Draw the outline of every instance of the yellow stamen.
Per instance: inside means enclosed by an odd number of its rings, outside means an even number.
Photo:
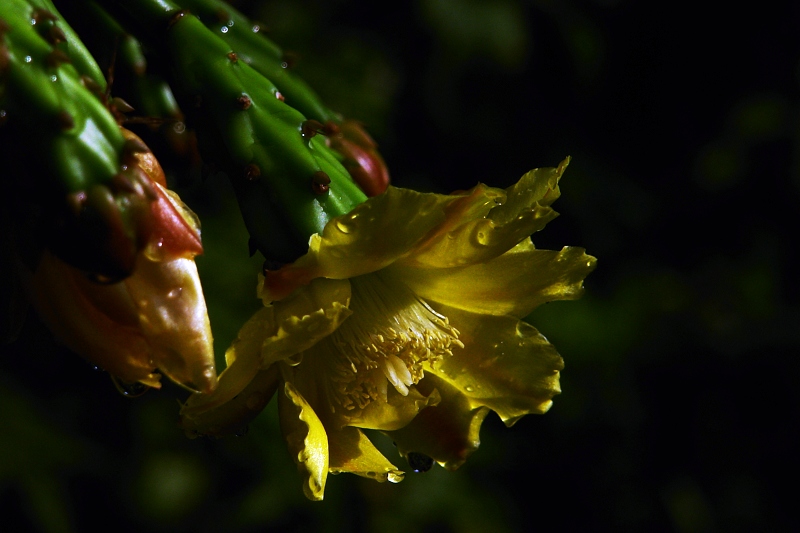
[[[353,313],[332,336],[315,346],[313,351],[323,358],[333,385],[328,391],[333,411],[339,406],[347,410],[362,409],[374,399],[386,401],[389,382],[403,397],[409,394],[409,388],[424,377],[423,363],[434,364],[452,354],[453,347],[464,347],[458,339],[459,332],[449,324],[447,318],[439,314],[402,283],[385,280],[378,272],[351,279],[352,295],[350,307]]]

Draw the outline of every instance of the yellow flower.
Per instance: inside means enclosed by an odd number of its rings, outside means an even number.
[[[450,195],[423,194],[393,187],[327,224],[322,235],[312,235],[308,254],[278,270],[266,272],[260,290],[265,306],[243,328],[226,354],[228,366],[221,375],[218,389],[211,395],[192,395],[182,409],[182,425],[191,434],[221,435],[236,430],[253,418],[278,390],[280,422],[291,453],[305,479],[304,492],[311,499],[322,499],[327,473],[349,472],[380,480],[399,481],[403,474],[375,448],[361,429],[387,432],[415,469],[429,468],[431,459],[448,468],[457,468],[478,446],[479,425],[491,409],[509,426],[528,413],[545,413],[558,393],[562,359],[545,338],[521,319],[542,302],[579,297],[584,277],[595,267],[595,260],[578,247],[557,251],[536,250],[529,237],[557,215],[549,206],[559,196],[558,181],[568,163],[567,159],[556,169],[534,169],[505,191],[480,185],[467,192]]]

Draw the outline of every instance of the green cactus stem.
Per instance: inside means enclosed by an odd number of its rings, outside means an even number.
[[[252,67],[273,83],[287,103],[299,111],[308,118],[324,122],[330,121],[341,122],[341,116],[327,108],[310,87],[301,79],[292,73],[286,55],[281,48],[267,38],[261,30],[260,26],[221,0],[182,0],[181,5],[200,18],[206,27],[227,42],[240,59]]]
[[[290,262],[307,251],[308,239],[313,233],[320,233],[330,219],[348,212],[366,198],[339,161],[339,157],[320,136],[303,136],[303,125],[308,118],[281,97],[282,93],[271,80],[242,60],[227,42],[206,27],[200,19],[173,3],[162,0],[106,0],[100,3],[131,32],[152,48],[169,50],[170,81],[191,126],[196,129],[203,156],[226,170],[235,188],[242,213],[254,247],[270,260]]]
[[[0,5],[0,38],[4,65],[0,74],[0,105],[5,119],[0,127],[0,159],[5,165],[4,184],[18,200],[11,208],[33,210],[39,214],[38,233],[42,242],[68,263],[104,280],[120,279],[130,274],[137,253],[147,242],[150,230],[148,219],[149,205],[153,197],[146,177],[127,167],[126,162],[140,148],[125,141],[114,118],[97,95],[86,87],[98,85],[92,76],[82,75],[72,63],[72,56],[87,59],[85,49],[61,38],[68,34],[58,13],[42,7],[42,1],[4,0]],[[84,70],[99,72],[97,64]],[[70,45],[66,52],[60,47]]]

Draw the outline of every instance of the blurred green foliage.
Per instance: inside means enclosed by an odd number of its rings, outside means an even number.
[[[325,2],[270,0],[237,2],[298,58],[295,68],[337,110],[363,121],[378,141],[397,185],[441,192],[471,187],[478,181],[505,187],[533,166],[552,166],[567,154],[574,156],[555,207],[563,214],[533,241],[541,248],[581,245],[601,260],[582,301],[552,303],[529,318],[559,349],[566,361],[561,394],[547,416],[525,418],[509,431],[492,415],[484,425],[481,448],[460,471],[411,474],[397,487],[346,476],[331,478],[324,503],[306,502],[279,433],[273,405],[253,424],[246,436],[218,441],[186,439],[176,427],[178,390],[169,386],[132,401],[118,395],[107,377],[53,343],[34,316],[0,358],[0,510],[33,531],[76,531],[112,527],[118,531],[518,531],[555,529],[603,531],[787,531],[797,527],[791,491],[796,471],[800,327],[800,295],[791,256],[797,245],[800,145],[798,94],[800,47],[792,22],[800,13],[790,2],[725,9],[725,20],[700,8],[618,0],[421,0],[389,4],[344,0]],[[222,176],[204,170],[203,177],[176,175],[183,198],[201,215],[206,255],[199,259],[219,356],[246,318],[260,305],[254,293],[259,258],[247,259],[247,240]]]

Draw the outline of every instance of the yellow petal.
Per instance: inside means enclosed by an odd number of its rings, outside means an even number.
[[[525,173],[517,183],[506,189],[507,201],[493,210],[486,216],[501,225],[511,223],[522,211],[537,206],[550,206],[560,195],[558,183],[570,161],[569,156],[554,168],[538,168]]]
[[[524,317],[540,304],[554,300],[573,299],[580,297],[583,291],[583,279],[596,267],[596,259],[585,254],[583,248],[565,247],[561,251],[535,250],[527,240],[510,252],[490,261],[456,269],[404,268],[395,265],[384,270],[385,274],[405,283],[411,290],[425,299],[476,313]]]
[[[191,424],[200,426],[201,422],[189,423],[189,419],[198,419],[199,414],[223,405],[241,393],[259,370],[268,369],[275,362],[295,356],[334,331],[349,314],[350,285],[348,281],[317,279],[309,286],[281,302],[263,308],[255,313],[241,329],[236,339],[225,353],[227,368],[220,374],[218,388],[211,394],[193,395],[188,399],[181,412],[187,427]]]
[[[260,354],[265,335],[276,329],[274,321],[274,310],[270,308],[262,308],[253,315],[240,330],[236,339],[228,349],[225,355],[228,367],[220,374],[217,387],[211,394],[195,394],[189,397],[181,410],[181,415],[184,419],[184,424],[187,428],[193,428],[199,431],[200,422],[194,423],[189,421],[196,418],[199,414],[218,407],[231,400],[243,391],[261,368]]]
[[[390,385],[387,389],[387,400],[378,399],[371,402],[363,409],[355,409],[351,412],[344,411],[341,416],[342,423],[351,426],[362,428],[389,431],[400,428],[408,424],[422,410],[429,406],[438,404],[440,400],[438,392],[434,390],[425,395],[421,394],[416,387],[409,387],[407,396],[402,395]]]
[[[306,350],[335,331],[344,320],[353,313],[349,309],[351,290],[349,281],[317,278],[309,286],[297,291],[288,298],[274,304],[274,322],[280,325],[275,332],[264,340],[261,351],[261,368],[265,368],[276,362],[289,358]]]
[[[500,193],[488,193],[486,186],[479,189],[484,192],[450,196],[418,193],[414,191],[389,187],[386,192],[358,206],[348,214],[333,220],[326,225],[322,235],[312,235],[308,254],[276,271],[267,272],[262,297],[267,301],[280,300],[293,292],[297,287],[308,284],[314,278],[346,279],[379,270],[406,255],[445,228],[462,224],[464,216],[470,218],[490,211],[496,204],[493,199]]]
[[[484,216],[474,217],[460,217],[459,224],[450,229],[443,228],[414,254],[399,262],[405,265],[415,267],[447,268],[481,263],[499,256],[533,233],[540,230],[558,214],[549,207],[559,195],[558,182],[569,161],[565,160],[556,168],[535,169],[527,173],[514,185],[508,188],[502,196],[497,198],[497,205]]]
[[[348,427],[338,431],[329,431],[328,438],[330,449],[330,456],[329,471],[333,474],[345,472],[355,474],[382,482],[389,481],[395,483],[402,481],[404,473],[398,469],[383,456],[359,428]]]
[[[194,260],[182,257],[163,261],[153,261],[140,253],[134,273],[124,281],[139,316],[139,323],[142,333],[152,348],[152,359],[156,366],[173,381],[193,391],[211,392],[216,386],[217,382],[210,325],[200,280]]]
[[[560,392],[559,372],[563,367],[563,361],[552,345],[533,326],[509,316],[480,315],[437,304],[436,310],[448,317],[451,324],[461,332],[459,339],[464,343],[464,349],[453,349],[453,357],[445,358],[433,369],[426,368],[426,372],[432,372],[455,387],[466,396],[473,407],[485,406],[495,411],[506,424],[510,426],[525,414],[546,412],[552,404],[551,398]]]
[[[245,387],[231,399],[212,408],[202,405],[198,408],[191,400],[195,398],[203,399],[203,395],[198,393],[192,396],[182,408],[180,425],[189,437],[193,438],[200,435],[216,437],[242,433],[247,427],[266,406],[272,398],[280,383],[278,365],[273,365],[267,369],[258,371],[249,379]],[[224,387],[226,383],[226,375],[224,371],[220,378],[220,388]],[[234,376],[229,372],[227,376]]]
[[[440,393],[441,401],[436,406],[425,408],[408,425],[395,431],[386,432],[395,443],[402,456],[409,458],[409,454],[420,454],[429,457],[446,468],[454,470],[463,464],[466,460],[480,445],[479,433],[482,422],[490,410],[485,407],[473,407],[467,397],[456,388],[435,375],[428,373],[418,386],[426,390],[432,388]]]
[[[287,381],[284,385],[284,392],[278,395],[279,401],[279,412],[281,429],[286,440],[290,454],[296,463],[299,471],[304,478],[303,487],[304,494],[311,500],[322,500],[329,466],[329,451],[327,435],[322,423],[312,408],[292,383]]]

